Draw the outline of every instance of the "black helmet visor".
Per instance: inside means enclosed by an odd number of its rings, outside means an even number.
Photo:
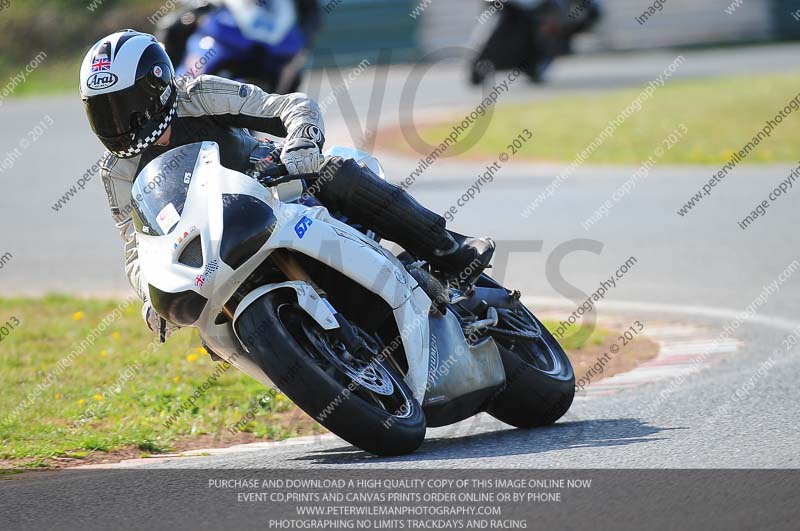
[[[153,87],[139,81],[135,85],[119,91],[96,95],[89,97],[84,100],[85,109],[92,128],[96,135],[102,139],[124,137],[130,139],[130,133],[138,131],[144,125],[158,116],[163,106],[161,99],[166,103],[170,95],[166,90],[172,91],[171,86],[163,87]]]

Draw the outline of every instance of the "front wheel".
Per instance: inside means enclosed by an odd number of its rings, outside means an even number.
[[[419,404],[402,378],[387,362],[374,358],[366,360],[354,354],[332,333],[324,330],[300,307],[293,290],[277,290],[261,297],[242,312],[235,325],[239,338],[272,381],[297,405],[313,418],[339,437],[368,452],[382,456],[400,455],[413,452],[422,444],[426,430],[425,416]]]

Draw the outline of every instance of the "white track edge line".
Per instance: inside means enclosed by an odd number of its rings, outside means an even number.
[[[595,305],[598,310],[607,309],[611,311],[636,311],[688,315],[733,321],[740,320],[750,323],[759,324],[788,331],[794,331],[800,328],[800,321],[796,321],[777,316],[763,315],[744,316],[744,312],[720,307],[712,307],[659,303],[651,303],[635,301],[601,301]],[[577,307],[575,302],[563,299],[543,297],[528,296],[521,299],[526,306],[541,306],[573,309]]]

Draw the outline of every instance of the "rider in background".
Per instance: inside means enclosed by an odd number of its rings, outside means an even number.
[[[477,19],[481,26],[492,19],[496,19],[488,34],[479,28],[479,50],[472,63],[470,79],[473,84],[481,84],[491,72],[516,69],[523,71],[533,81],[540,84],[544,79],[544,74],[557,56],[570,53],[573,37],[592,28],[602,15],[600,0],[484,0],[485,9]]]
[[[313,46],[321,26],[321,13],[317,0],[213,0],[209,2],[189,1],[159,22],[157,33],[176,69],[176,74],[194,77],[203,74],[220,75],[254,84],[269,92],[284,94],[297,91],[302,79],[302,71],[309,51]]]

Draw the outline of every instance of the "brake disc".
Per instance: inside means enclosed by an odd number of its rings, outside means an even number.
[[[391,378],[385,368],[381,365],[375,362],[367,363],[353,358],[353,361],[360,365],[359,369],[349,363],[339,359],[341,366],[352,380],[367,389],[381,395],[390,396],[394,393],[394,385]]]
[[[348,353],[345,346],[340,343],[336,345],[330,345],[326,337],[318,330],[308,328],[304,325],[307,334],[317,346],[325,358],[357,384],[364,388],[380,395],[391,396],[396,389],[386,368],[376,361],[368,362],[355,357]]]

